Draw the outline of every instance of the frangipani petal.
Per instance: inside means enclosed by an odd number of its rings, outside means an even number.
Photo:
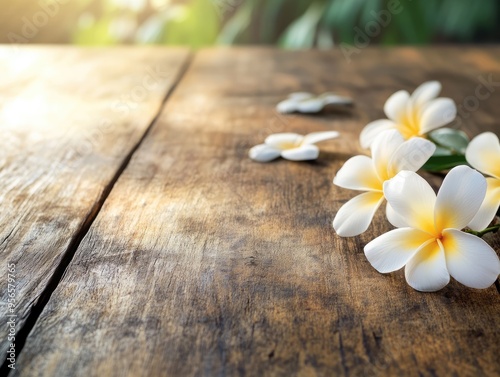
[[[266,144],[277,149],[283,150],[300,146],[304,138],[304,136],[294,133],[276,133],[278,134],[273,134],[269,136],[265,139],[265,144]]]
[[[366,245],[364,249],[365,254],[368,260],[375,269],[382,273],[388,273],[399,269],[409,262],[422,245],[430,239],[430,234],[409,228],[402,228],[393,230],[378,237]]]
[[[405,110],[410,97],[409,93],[405,90],[401,90],[396,92],[390,96],[387,100],[384,105],[384,111],[387,117],[391,120],[395,122],[400,122],[404,118],[405,114]]]
[[[389,203],[398,215],[404,218],[411,227],[417,229],[433,234],[435,233],[434,220],[434,208],[436,200],[436,195],[431,187],[424,179],[414,172],[406,171],[402,171],[393,178],[384,183],[384,194]]]
[[[296,111],[297,111],[297,101],[289,99],[287,99],[280,102],[276,105],[276,110],[280,113],[286,114],[288,113],[292,113]]]
[[[325,104],[325,100],[321,98],[316,97],[314,98],[308,99],[297,103],[297,111],[301,112],[302,113],[316,113],[320,111],[324,108]]]
[[[334,178],[333,183],[338,186],[341,187],[354,190],[373,191],[382,191],[382,183],[379,179],[375,171],[372,160],[368,156],[360,155],[359,156],[355,156],[346,161],[340,170],[339,170]]]
[[[415,89],[411,96],[411,99],[414,109],[418,111],[423,105],[432,100],[436,98],[439,94],[441,90],[441,86],[440,82],[436,81],[429,81],[425,82]]]
[[[371,146],[372,158],[377,174],[381,181],[384,181],[393,177],[388,175],[388,169],[389,163],[394,153],[404,141],[404,139],[398,130],[384,130],[376,137]]]
[[[389,203],[387,203],[386,208],[386,216],[388,220],[391,224],[392,225],[398,228],[402,228],[409,227],[409,226],[405,219],[397,214],[394,210]]]
[[[500,273],[500,261],[494,250],[483,240],[476,236],[453,229],[448,229],[443,232],[442,242],[446,257],[446,262],[447,268],[452,277],[462,284],[472,288],[482,289],[491,286],[495,281]]]
[[[337,95],[333,93],[326,93],[321,96],[324,98],[325,104],[340,105],[348,105],[353,103],[353,101],[351,98]]]
[[[367,124],[361,132],[360,137],[360,143],[362,148],[369,149],[374,140],[382,131],[390,129],[396,129],[397,125],[393,121],[386,119],[380,119]]]
[[[500,180],[500,142],[498,136],[491,132],[485,132],[475,137],[469,144],[466,151],[466,159],[471,166],[483,173],[494,177]]]
[[[368,192],[359,195],[350,200],[341,207],[337,213],[333,221],[333,226],[338,235],[344,237],[349,237],[356,236],[367,230],[375,213],[385,198],[381,192]]]
[[[424,245],[411,259],[405,267],[405,276],[408,283],[411,287],[419,291],[426,292],[433,292],[439,290],[449,284],[450,276],[447,269],[444,251],[437,241],[433,241]]]
[[[451,122],[456,117],[457,109],[454,101],[448,98],[438,98],[426,104],[422,110],[420,120],[420,135],[423,135],[435,129],[443,126]]]
[[[387,168],[389,177],[393,177],[399,172],[403,170],[413,171],[415,172],[421,168],[435,152],[436,148],[435,144],[425,139],[419,137],[415,137],[402,143],[396,150],[388,164],[388,168]]]
[[[315,113],[321,111],[327,104],[344,105],[352,104],[352,99],[347,97],[340,96],[334,93],[324,93],[318,96],[305,92],[297,92],[289,95],[287,99],[277,104],[277,111],[284,113],[291,113],[296,111],[304,113]]]
[[[282,152],[278,149],[274,148],[265,144],[260,144],[250,149],[249,153],[249,157],[254,160],[260,162],[268,162],[273,160],[279,157]]]
[[[311,133],[305,136],[302,142],[302,145],[310,144],[314,144],[323,141],[336,138],[339,136],[339,133],[335,131],[326,131],[324,132],[317,132]]]
[[[276,106],[278,112],[283,113],[291,113],[297,111],[297,106],[299,102],[304,100],[309,99],[314,97],[313,94],[305,92],[297,92],[289,95],[289,97],[285,100],[278,103],[277,108]]]
[[[475,216],[472,220],[468,225],[471,229],[478,231],[482,230],[488,227],[488,226],[494,218],[498,209],[500,205],[500,179],[490,177],[486,179],[487,185],[487,190],[485,198],[479,210]]]
[[[250,157],[255,160],[264,162],[269,161],[280,156],[286,159],[297,161],[312,160],[316,159],[319,155],[319,148],[314,143],[333,138],[338,137],[339,133],[335,131],[328,131],[326,132],[316,132],[305,136],[295,133],[279,133],[268,136],[265,140],[265,144],[259,145],[252,148],[249,153]]]
[[[281,151],[281,156],[286,159],[294,161],[304,161],[317,159],[319,155],[319,148],[315,145],[303,145],[293,149],[289,149]]]
[[[440,231],[447,228],[461,229],[468,225],[477,213],[485,197],[487,184],[485,179],[481,174],[467,166],[462,165],[454,168],[448,173],[444,179],[436,199],[435,210],[435,219],[436,229]]]

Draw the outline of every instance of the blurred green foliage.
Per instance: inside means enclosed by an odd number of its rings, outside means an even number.
[[[164,0],[99,0],[91,2],[84,12],[80,15],[73,38],[74,42],[78,44],[146,43],[177,44],[199,47],[214,43],[220,31],[221,24],[212,0],[193,0],[181,3]]]
[[[423,44],[439,42],[460,42],[495,41],[499,34],[499,0],[292,0],[186,0],[182,1],[168,0],[81,0],[86,4],[73,31],[73,41],[80,44],[149,43],[190,45],[196,47],[214,44],[275,44],[287,48],[328,48],[341,43],[354,44],[359,33],[370,33],[370,43],[391,44]]]

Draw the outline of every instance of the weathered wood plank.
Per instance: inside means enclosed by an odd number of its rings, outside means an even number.
[[[60,275],[65,270],[61,264],[75,243],[84,227],[90,224],[125,161],[144,135],[159,110],[168,91],[175,83],[188,57],[188,51],[181,49],[168,50],[155,48],[79,49],[64,47],[35,47],[15,49],[11,46],[2,46],[0,50],[0,151],[0,198],[2,210],[0,217],[0,254],[2,262],[0,278],[0,317],[2,362],[11,343],[15,343],[17,353],[21,346],[20,333],[34,307],[40,304],[40,297],[54,278],[56,272]],[[8,312],[7,264],[13,264],[15,280],[12,291],[16,305],[15,311]],[[16,322],[16,340],[11,342],[7,336],[9,328],[7,314],[13,314]]]
[[[477,75],[487,73],[475,56],[498,61],[500,49],[462,51],[457,49],[423,50],[409,49],[389,50],[367,49],[349,64],[339,52],[287,52],[264,49],[206,50],[199,53],[160,117],[115,186],[28,339],[14,375],[67,376],[225,376],[440,375],[499,375],[500,300],[495,287],[480,291],[468,289],[455,282],[436,294],[422,294],[408,287],[401,272],[383,276],[368,265],[361,247],[375,236],[390,229],[381,212],[369,232],[358,238],[344,239],[335,235],[330,224],[335,212],[354,193],[334,187],[330,181],[347,157],[361,152],[356,138],[365,123],[382,116],[382,106],[388,95],[401,88],[412,89],[426,79],[441,79],[445,94],[459,101],[474,91]],[[319,161],[312,163],[275,162],[263,165],[248,160],[247,151],[271,132],[294,131],[303,133],[334,129],[342,131],[343,138],[325,144]],[[279,116],[273,106],[292,90],[322,91],[333,90],[357,99],[352,112],[319,116]],[[488,129],[498,132],[500,92],[496,91],[463,121],[471,133]]]

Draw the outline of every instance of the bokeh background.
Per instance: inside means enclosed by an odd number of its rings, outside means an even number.
[[[284,48],[330,48],[344,43],[354,45],[363,41],[363,33],[368,33],[370,43],[388,45],[405,44],[456,43],[492,43],[500,41],[500,0],[495,0],[0,0],[0,43],[67,43],[83,45],[143,44],[187,45],[196,48],[212,45],[249,44],[264,44],[280,46]]]

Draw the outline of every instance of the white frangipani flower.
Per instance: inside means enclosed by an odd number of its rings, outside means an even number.
[[[316,96],[313,94],[305,92],[297,92],[289,95],[287,99],[279,103],[276,108],[278,112],[283,113],[301,112],[302,113],[316,113],[322,110],[325,106],[330,104],[335,105],[348,105],[352,104],[352,99],[332,93],[326,93]]]
[[[315,144],[322,141],[337,138],[340,134],[335,131],[326,131],[324,132],[315,132],[304,136],[294,133],[280,133],[271,135],[266,138],[264,144],[257,145],[250,149],[249,156],[253,160],[261,162],[269,162],[281,156],[282,158],[295,161],[315,160],[319,155],[319,148]]]
[[[445,178],[437,196],[429,184],[421,177],[414,172],[402,171],[394,179],[384,182],[384,192],[389,204],[398,215],[399,221],[405,222],[405,227],[393,230],[373,240],[365,246],[364,251],[369,262],[381,273],[392,272],[405,266],[405,276],[409,285],[419,291],[436,291],[447,285],[451,276],[464,285],[474,288],[486,288],[494,283],[500,272],[500,261],[494,250],[481,238],[461,231],[477,213],[486,192],[486,180],[481,174],[463,164],[451,170]]]
[[[443,126],[450,122],[455,118],[457,110],[455,103],[450,98],[436,98],[441,90],[441,84],[436,81],[430,81],[422,84],[410,95],[407,91],[401,90],[390,96],[385,103],[384,107],[384,111],[388,119],[382,119],[374,121],[365,126],[360,135],[360,143],[363,148],[369,148],[375,138],[381,131],[389,129],[396,129],[407,139],[418,136],[422,136],[435,129]]]
[[[476,169],[484,174],[490,177],[486,178],[487,184],[487,192],[485,198],[479,211],[469,225],[472,230],[482,230],[486,228],[494,218],[497,211],[500,205],[500,142],[498,136],[491,132],[485,132],[475,137],[469,144],[466,151],[466,158],[469,164]]]
[[[335,185],[348,189],[366,191],[345,203],[337,213],[333,221],[333,227],[339,236],[348,237],[359,235],[368,229],[375,213],[384,200],[383,184],[402,170],[418,171],[435,151],[435,145],[431,142],[422,138],[415,138],[405,141],[399,132],[395,130],[383,131],[376,139],[372,145],[372,158],[362,155],[350,158],[337,173],[333,181]],[[387,209],[387,216],[397,222],[397,218],[388,204]]]

